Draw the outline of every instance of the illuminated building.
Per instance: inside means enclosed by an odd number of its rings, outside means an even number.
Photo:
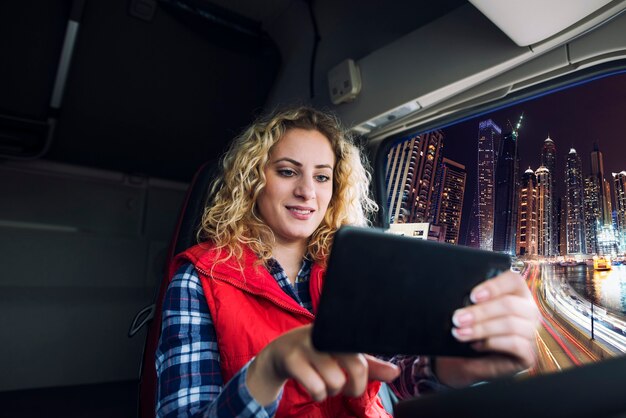
[[[598,185],[598,200],[600,216],[599,220],[602,225],[611,225],[611,215],[610,190],[604,177],[603,156],[599,149],[598,144],[594,142],[594,150],[590,153],[591,161],[591,175],[595,178]]]
[[[557,204],[558,223],[557,227],[558,235],[558,241],[557,254],[563,256],[567,254],[567,206],[565,198],[560,197],[556,200]]]
[[[620,234],[623,248],[621,250],[625,250],[624,246],[626,246],[626,174],[626,170],[619,173],[612,173],[616,208],[617,228]]]
[[[530,167],[522,176],[521,185],[519,193],[519,203],[517,229],[516,254],[521,256],[528,255],[538,255],[538,233],[537,210],[537,179],[533,171]]]
[[[610,182],[606,181],[604,181],[604,187],[606,199],[606,208],[608,212],[609,216],[609,220],[608,220],[604,223],[609,224],[613,222],[613,218],[612,216],[613,210],[611,201]]]
[[[591,175],[584,178],[584,204],[585,226],[585,232],[586,254],[593,254],[598,252],[597,241],[598,226],[602,224],[601,209],[600,205],[599,188],[597,177]]]
[[[555,236],[554,229],[554,211],[552,187],[552,177],[551,173],[547,167],[541,166],[534,172],[537,180],[537,215],[538,241],[538,254],[548,257],[554,255],[556,246],[553,241]]]
[[[415,164],[419,155],[418,145],[420,136],[407,139],[392,147],[388,155],[388,159],[386,169],[387,203],[389,210],[390,223],[402,222],[406,222],[403,212],[408,213],[406,209],[409,191],[414,179]]]
[[[494,227],[493,250],[496,251],[514,254],[516,246],[517,208],[518,186],[519,181],[518,176],[519,159],[517,151],[519,129],[521,128],[522,116],[517,125],[509,132],[504,134],[500,142],[496,168],[496,180],[494,210]]]
[[[619,253],[620,245],[620,238],[617,230],[613,227],[612,223],[608,225],[600,225],[598,228],[597,237],[597,241],[598,253],[604,255],[608,255],[615,256]]]
[[[571,148],[566,159],[566,170],[565,174],[566,188],[567,234],[567,254],[581,254],[585,252],[585,238],[584,217],[583,194],[583,187],[581,163],[580,159],[574,148]]]
[[[440,202],[440,197],[439,193],[441,178],[441,167],[443,155],[443,135],[440,130],[426,134],[422,143],[424,157],[416,172],[419,177],[419,188],[415,189],[409,199],[413,204],[409,219],[413,222],[432,222],[436,223],[436,216]]]
[[[439,202],[437,206],[436,223],[446,227],[445,232],[445,241],[452,244],[458,244],[459,235],[462,213],[465,188],[467,174],[464,165],[458,163],[444,157],[440,169],[441,173],[440,176],[439,189],[437,194]]]
[[[541,165],[547,168],[551,176],[550,187],[550,194],[549,196],[552,208],[552,218],[550,224],[552,226],[551,249],[548,255],[555,255],[559,253],[558,248],[559,236],[559,232],[556,226],[558,222],[559,213],[556,209],[556,195],[557,191],[556,182],[556,175],[557,171],[556,162],[556,149],[555,142],[548,136],[544,141],[541,156]]]
[[[476,193],[473,199],[470,218],[468,224],[468,232],[467,232],[465,245],[466,245],[472,248],[480,248],[479,224],[478,219],[478,197]]]
[[[493,250],[494,211],[495,165],[495,156],[494,147],[500,139],[501,133],[501,128],[494,123],[491,119],[479,122],[478,142],[477,177],[477,210],[476,214],[477,218],[477,222],[479,247],[486,250]]]
[[[437,170],[442,158],[443,136],[442,131],[435,131],[414,136],[395,145],[389,152],[386,170],[387,200],[389,210],[390,222],[418,223],[423,222],[432,222],[435,215],[435,198],[434,193]]]

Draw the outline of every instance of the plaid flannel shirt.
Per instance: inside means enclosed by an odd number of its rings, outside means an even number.
[[[162,332],[156,354],[156,367],[158,379],[156,413],[158,417],[272,417],[276,412],[282,393],[276,401],[265,407],[261,405],[251,396],[245,383],[249,362],[228,382],[223,382],[216,334],[209,310],[197,272],[192,264],[184,264],[174,275],[166,293],[163,306]],[[424,356],[398,356],[386,359],[398,365],[403,373],[390,385],[395,394],[401,399],[436,390],[440,387],[431,370],[429,358]],[[267,268],[284,292],[309,311],[312,307],[308,284],[312,263],[305,258],[293,286],[278,261],[271,260]]]

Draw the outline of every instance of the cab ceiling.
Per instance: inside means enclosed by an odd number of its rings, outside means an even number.
[[[325,87],[320,85],[330,65],[349,57],[357,59],[467,2],[458,0],[426,1],[403,0],[388,2],[377,0],[319,1],[290,0],[258,1],[198,0],[158,1],[152,19],[141,19],[129,13],[133,0],[85,1],[80,27],[61,107],[53,112],[49,107],[56,68],[73,2],[69,0],[23,0],[19,2],[0,2],[0,36],[13,41],[0,45],[0,51],[10,65],[0,67],[0,115],[45,121],[52,117],[57,120],[50,149],[43,158],[55,161],[187,182],[203,162],[221,154],[230,139],[252,120],[271,101],[272,106],[294,98],[275,89],[287,73],[285,56],[296,47],[314,51],[313,17],[317,25],[319,40],[316,54],[324,58],[314,65],[318,85],[313,94],[324,94]],[[306,73],[295,78],[297,85],[308,84],[312,75]],[[293,46],[294,31],[307,31],[297,38],[308,40]],[[301,102],[308,102],[312,97],[298,93]]]

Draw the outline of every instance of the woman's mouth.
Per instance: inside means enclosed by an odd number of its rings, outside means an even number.
[[[287,208],[292,215],[298,219],[306,220],[306,219],[310,218],[313,213],[315,210],[311,208],[300,207],[294,206],[288,206]]]

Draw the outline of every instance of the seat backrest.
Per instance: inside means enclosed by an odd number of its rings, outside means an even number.
[[[179,219],[170,243],[164,276],[160,285],[153,304],[153,318],[147,323],[148,329],[143,355],[140,373],[139,392],[139,418],[155,418],[156,386],[155,355],[161,332],[161,314],[163,299],[171,278],[168,273],[170,264],[175,255],[196,244],[196,236],[205,206],[210,197],[210,186],[219,171],[219,165],[217,159],[204,164],[196,173],[188,189],[186,198],[180,213]]]

